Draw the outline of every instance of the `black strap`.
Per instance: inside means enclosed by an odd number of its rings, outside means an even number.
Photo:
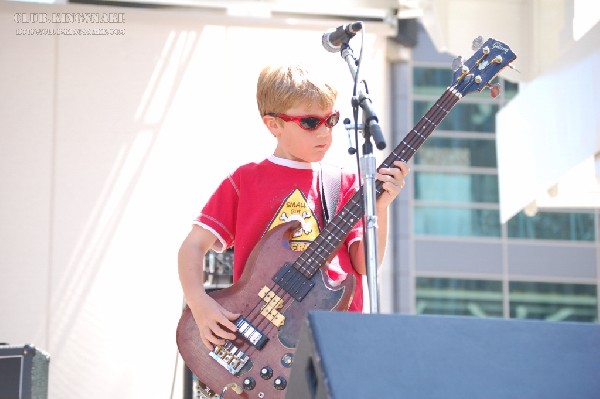
[[[332,219],[336,212],[341,186],[341,168],[330,165],[322,164],[320,169],[321,193],[324,221],[325,225]]]

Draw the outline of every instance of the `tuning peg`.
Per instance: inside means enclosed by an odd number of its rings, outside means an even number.
[[[481,36],[479,36],[475,38],[472,43],[472,50],[477,51],[475,50],[479,50],[482,47],[483,43],[483,37]]]
[[[486,89],[487,87],[490,91],[490,94],[492,98],[496,98],[500,93],[500,86],[498,83],[492,84],[488,84],[490,83],[486,84]]]
[[[452,70],[455,71],[462,67],[463,65],[463,60],[462,56],[459,56],[455,58],[452,63]]]

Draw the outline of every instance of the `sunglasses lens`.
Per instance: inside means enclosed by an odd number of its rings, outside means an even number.
[[[339,113],[336,112],[328,117],[325,123],[329,128],[333,127],[338,123],[339,119]]]
[[[314,130],[320,126],[321,122],[322,121],[318,118],[314,117],[308,117],[300,119],[300,122],[303,128],[309,130]]]

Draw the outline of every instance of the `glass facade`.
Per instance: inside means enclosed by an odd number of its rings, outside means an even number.
[[[499,211],[494,209],[479,209],[471,207],[457,208],[434,206],[425,206],[415,205],[413,210],[415,235],[445,236],[464,237],[500,237],[501,229]]]
[[[497,175],[477,174],[443,173],[441,172],[415,172],[414,179],[415,194],[414,195],[415,200],[434,201],[452,203],[498,203],[498,182]]]
[[[597,290],[596,285],[588,284],[570,284],[539,282],[529,282],[513,281],[509,283],[510,317],[520,319],[536,319],[556,321],[598,322],[598,313]]]
[[[509,293],[508,297],[510,318],[555,321],[598,322],[598,304],[595,284],[578,284],[512,281],[509,284]],[[418,277],[416,281],[416,314],[454,315],[484,317],[503,317],[503,298],[502,282],[497,280],[488,280]]]
[[[414,156],[414,162],[418,165],[424,165],[454,167],[495,168],[496,168],[496,147],[494,139],[483,139],[452,137],[437,137],[435,132],[422,146]]]
[[[559,240],[582,241],[595,241],[595,217],[593,213],[563,213],[539,212],[533,216],[528,216],[521,212],[508,221],[508,236],[512,238],[517,238],[537,240]]]
[[[500,223],[498,177],[495,136],[497,112],[518,93],[518,84],[497,77],[492,83],[499,84],[502,90],[498,97],[491,99],[489,91],[471,93],[460,100],[416,153],[412,160],[409,182],[412,186],[412,197],[406,206],[405,216],[410,216],[410,238],[407,249],[422,239],[430,249],[440,242],[440,248],[470,248],[464,253],[473,255],[467,263],[458,261],[452,266],[445,266],[443,251],[411,260],[408,269],[414,271],[412,298],[403,298],[415,304],[410,308],[417,314],[457,315],[481,317],[499,317],[556,321],[598,322],[598,276],[593,276],[593,270],[600,274],[599,259],[593,263],[587,255],[577,258],[578,248],[585,248],[586,255],[595,247],[600,255],[600,246],[596,232],[600,224],[597,211],[582,209],[545,209],[530,217],[521,211],[504,225]],[[442,55],[428,54],[426,63],[414,58],[403,76],[412,80],[412,85],[396,78],[400,86],[406,87],[406,94],[397,97],[407,99],[407,114],[413,118],[412,125],[416,124],[452,83],[451,60],[435,62],[431,59],[443,59]],[[539,249],[550,245],[557,254],[565,247],[565,254],[576,255],[572,262],[588,262],[562,271],[560,262],[547,269],[543,264],[519,273],[519,268],[505,252],[498,249],[496,266],[481,265],[481,273],[473,274],[481,262],[479,255],[482,242],[490,248],[517,243],[520,264],[526,264],[522,257],[531,254],[531,262],[539,262]],[[528,274],[561,269],[560,277]],[[423,40],[420,46],[429,45],[436,52],[430,42]],[[438,255],[440,266],[431,265]],[[427,54],[421,48],[417,54]]]
[[[416,314],[456,315],[484,317],[503,317],[502,281],[438,278],[417,278],[416,284],[417,288]]]

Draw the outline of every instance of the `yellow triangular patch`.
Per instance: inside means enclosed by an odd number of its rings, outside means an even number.
[[[315,216],[311,209],[307,204],[307,200],[299,189],[295,189],[284,201],[268,228],[267,231],[283,223],[294,220],[300,221],[302,224],[301,228],[294,232],[293,236],[290,242],[291,249],[297,251],[303,251],[320,233],[319,225]]]

